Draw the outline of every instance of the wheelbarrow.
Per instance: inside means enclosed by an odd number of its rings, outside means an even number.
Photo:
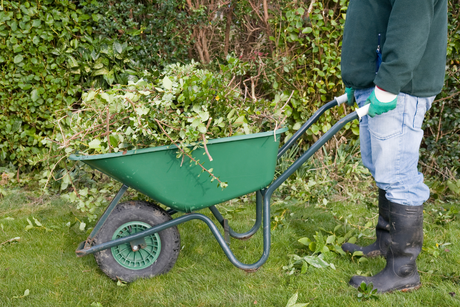
[[[89,237],[78,246],[76,253],[78,258],[93,253],[101,270],[113,280],[119,279],[130,282],[138,278],[148,278],[168,272],[174,265],[180,251],[180,236],[176,225],[192,220],[200,220],[207,224],[225,254],[233,265],[248,272],[255,271],[263,265],[269,256],[271,239],[270,226],[270,202],[273,192],[336,133],[348,123],[367,114],[369,105],[358,109],[340,120],[303,154],[282,174],[274,180],[276,162],[307,130],[325,111],[347,101],[346,93],[324,105],[279,149],[280,136],[287,128],[254,134],[209,140],[206,146],[214,159],[206,163],[206,167],[229,184],[225,189],[217,188],[208,176],[200,176],[202,169],[198,164],[176,158],[177,147],[175,145],[141,149],[122,152],[88,156],[72,154],[69,159],[83,162],[109,176],[123,184],[93,229]],[[248,194],[256,191],[256,218],[253,227],[245,233],[236,233],[226,220],[214,205]],[[242,240],[251,238],[257,231],[263,224],[263,252],[259,260],[251,264],[245,264],[236,259],[229,246],[231,237]],[[128,188],[133,188],[159,203],[170,208],[167,210],[150,202],[135,200],[118,203]],[[207,216],[196,211],[208,207],[224,231],[223,236],[213,221]],[[195,149],[192,154],[196,159],[203,156],[205,149]],[[178,217],[171,217],[178,212],[186,213]]]

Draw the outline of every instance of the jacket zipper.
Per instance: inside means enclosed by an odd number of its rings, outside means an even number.
[[[382,62],[381,44],[381,35],[379,32],[378,37],[378,43],[376,51],[376,69],[375,73],[377,74],[379,69]]]

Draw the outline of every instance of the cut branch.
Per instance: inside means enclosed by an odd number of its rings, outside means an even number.
[[[207,169],[203,167],[203,165],[193,158],[190,154],[186,153],[183,149],[176,144],[169,135],[164,129],[159,120],[155,119],[155,120],[165,135],[168,137],[172,144],[176,146],[182,153],[183,154],[187,155],[188,157],[198,165],[211,176],[221,184],[223,183],[213,174]],[[183,147],[183,145],[179,140],[179,142]]]

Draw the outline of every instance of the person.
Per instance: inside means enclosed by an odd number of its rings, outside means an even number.
[[[423,134],[422,125],[425,114],[430,108],[435,96],[442,91],[445,72],[447,40],[447,0],[350,0],[345,23],[342,45],[342,77],[350,103],[354,103],[354,97],[359,107],[370,103],[368,116],[363,117],[360,122],[360,144],[363,164],[369,169],[379,189],[379,215],[376,227],[376,242],[364,247],[348,243],[343,244],[342,249],[347,252],[362,251],[364,256],[370,257],[380,255],[386,258],[386,267],[373,277],[353,276],[348,284],[358,288],[362,283],[371,284],[381,293],[402,290],[418,289],[421,284],[415,261],[423,246],[423,204],[429,197],[429,188],[423,183],[423,176],[418,170],[419,149]]]

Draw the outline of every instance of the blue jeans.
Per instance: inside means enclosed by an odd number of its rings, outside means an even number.
[[[430,190],[423,182],[423,176],[418,170],[419,149],[423,135],[422,125],[426,111],[430,109],[434,97],[417,97],[406,94],[399,93],[396,109],[374,117],[364,116],[360,122],[360,142],[363,165],[368,168],[375,180],[378,187],[386,191],[386,196],[389,201],[403,205],[414,206],[421,206],[429,197]],[[372,92],[374,88],[355,91],[355,98],[360,107],[364,106],[367,99]]]

